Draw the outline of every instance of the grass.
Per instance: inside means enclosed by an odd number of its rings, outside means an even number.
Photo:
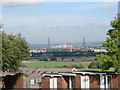
[[[0,88],[4,87],[2,86],[4,85],[0,85]]]
[[[83,68],[88,68],[89,62],[63,62],[53,61],[51,62],[24,62],[24,65],[28,67],[62,67],[66,65],[66,66],[79,65],[83,66]]]
[[[78,69],[81,71],[87,71],[85,70],[90,71],[101,71],[101,69]]]
[[[78,66],[82,66],[82,70],[81,68],[77,68],[81,71],[103,71],[100,69],[91,69],[89,68],[88,70],[88,66],[90,62],[61,62],[55,61],[49,62],[51,61],[45,62],[32,62],[28,61],[30,62],[24,62],[24,65],[28,67],[63,67],[67,66],[71,67],[73,64],[73,66],[78,65]],[[110,70],[106,70],[109,71],[113,72],[115,70],[112,68],[108,69]],[[75,68],[76,68],[77,67],[75,67]]]
[[[78,69],[81,71],[103,71],[100,69]],[[114,69],[112,68],[108,69],[110,70],[105,70],[107,71],[114,72]]]

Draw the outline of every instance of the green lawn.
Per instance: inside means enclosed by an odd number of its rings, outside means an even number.
[[[61,62],[55,61],[49,62],[50,61],[46,62],[24,62],[24,65],[28,67],[68,67],[77,68],[81,71],[87,71],[85,70],[96,71],[102,71],[99,69],[88,69],[88,66],[90,62]],[[114,69],[112,68],[109,69],[109,70],[106,71],[114,71]],[[78,68],[78,66],[79,66],[79,67]]]
[[[103,71],[100,69],[78,69],[81,71]],[[107,71],[114,72],[114,69],[112,68],[108,69],[110,70],[105,70]]]
[[[76,65],[84,67],[82,68],[87,68],[89,64],[89,62],[62,62],[54,61],[52,62],[24,62],[24,65],[30,67],[58,67],[69,66]]]
[[[2,86],[4,85],[0,85],[0,88],[4,87]]]

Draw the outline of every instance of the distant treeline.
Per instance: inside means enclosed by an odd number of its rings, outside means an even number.
[[[93,51],[74,51],[72,52],[45,52],[35,53],[31,53],[31,57],[57,57],[55,58],[60,57],[85,57],[96,56],[98,54],[107,54],[104,52],[97,53]]]

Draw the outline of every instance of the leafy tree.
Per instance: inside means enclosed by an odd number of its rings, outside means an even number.
[[[51,56],[50,61],[56,61],[58,60],[54,57],[52,57]]]
[[[99,62],[91,62],[88,67],[88,68],[92,68],[96,69],[100,67]]]
[[[115,69],[115,72],[119,72],[120,74],[120,14],[118,14],[112,22],[111,20],[111,25],[112,29],[110,29],[107,33],[108,37],[106,37],[106,42],[101,44],[104,46],[102,47],[106,47],[108,52],[107,51],[107,55],[103,55],[103,54],[97,56],[97,60],[98,60],[100,64],[100,68],[103,70],[107,70],[112,67]]]
[[[28,45],[24,38],[22,38],[21,34],[16,35],[8,34],[4,33],[6,32],[2,32],[0,33],[2,36],[2,68],[3,72],[5,71],[14,72],[18,71],[22,64],[21,63],[21,62],[24,56],[25,57],[29,55],[29,50]]]
[[[2,25],[0,23],[0,72],[2,69],[2,43],[1,45],[2,41],[2,38],[1,33]]]
[[[44,58],[43,61],[48,61],[48,59],[46,58]]]

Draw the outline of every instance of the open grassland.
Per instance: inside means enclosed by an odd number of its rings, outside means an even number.
[[[103,71],[100,69],[92,69],[88,68],[90,69],[78,69],[81,71]],[[108,69],[110,70],[105,70],[107,71],[114,72],[114,69],[112,68]]]
[[[90,62],[62,62],[54,61],[50,62],[52,61],[44,62],[39,62],[41,61],[37,62],[33,62],[27,61],[29,62],[23,62],[25,66],[30,67],[73,67],[77,68],[75,67],[82,68],[88,68],[88,66]]]
[[[24,62],[24,66],[31,67],[64,67],[68,68],[66,67],[72,68],[76,68],[80,70],[81,71],[87,71],[85,70],[90,71],[103,71],[100,69],[91,69],[89,68],[88,70],[88,64],[89,66],[90,62],[65,62],[51,61],[42,61],[44,62],[40,61],[24,61],[23,64]],[[106,71],[114,71],[114,69],[112,68],[109,69],[109,70]]]

